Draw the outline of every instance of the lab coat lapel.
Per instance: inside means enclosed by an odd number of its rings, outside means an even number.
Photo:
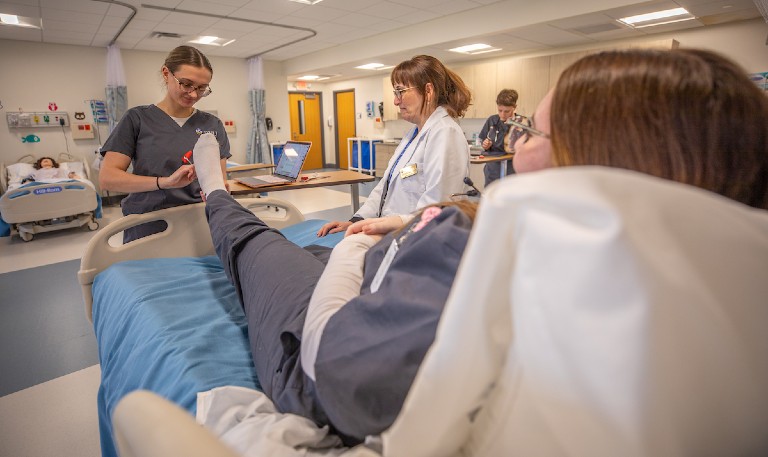
[[[425,123],[422,129],[418,133],[416,137],[413,142],[414,145],[410,148],[410,153],[409,160],[413,155],[418,148],[419,143],[420,143],[425,135],[429,130],[432,126],[439,122],[443,118],[449,115],[446,109],[441,106],[438,106]]]

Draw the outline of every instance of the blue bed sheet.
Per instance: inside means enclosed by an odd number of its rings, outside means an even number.
[[[247,334],[247,322],[233,285],[229,282],[217,257],[211,256],[199,258],[152,259],[123,262],[111,266],[96,277],[93,286],[93,322],[98,345],[102,377],[97,399],[102,457],[116,457],[117,453],[112,433],[111,416],[119,400],[132,391],[140,389],[151,390],[195,414],[197,393],[226,385],[232,385],[260,389],[251,358]],[[314,234],[327,221],[309,220],[282,230],[286,237],[301,246],[316,244],[332,247],[344,236],[340,234],[318,239]]]

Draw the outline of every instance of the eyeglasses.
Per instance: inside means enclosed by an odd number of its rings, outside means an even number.
[[[405,88],[399,89],[394,89],[393,92],[395,98],[398,99],[402,99],[403,93],[404,93],[409,90],[414,89],[414,87],[409,87]]]
[[[208,85],[198,86],[193,85],[190,81],[186,80],[179,80],[171,71],[170,73],[177,82],[183,91],[186,93],[196,92],[199,97],[206,97],[212,93],[212,89]]]
[[[530,118],[521,118],[522,122],[509,119],[505,122],[510,125],[511,125],[525,133],[526,137],[524,141],[526,142],[530,139],[530,135],[534,135],[549,139],[551,138],[550,135],[533,128]]]

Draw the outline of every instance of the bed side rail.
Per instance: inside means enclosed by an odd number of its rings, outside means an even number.
[[[96,275],[114,263],[125,261],[152,258],[197,257],[215,254],[205,214],[205,203],[181,206],[148,213],[125,216],[109,224],[94,235],[88,244],[83,255],[78,273],[78,280],[81,286],[85,304],[86,317],[92,322],[92,293],[91,288]],[[281,228],[303,221],[304,217],[295,206],[282,200],[267,197],[238,200],[243,206],[251,210],[272,227]],[[121,239],[110,241],[112,237],[131,227],[156,220],[164,220],[168,225],[166,230],[124,245]]]

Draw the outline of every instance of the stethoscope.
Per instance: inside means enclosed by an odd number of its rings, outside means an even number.
[[[500,132],[501,128],[498,127],[498,123],[489,126],[489,130],[486,136],[486,139],[490,140],[495,143],[498,139],[498,136]],[[505,123],[501,123],[503,127],[504,124]],[[493,133],[493,139],[491,136]],[[501,122],[500,120],[498,121]]]

